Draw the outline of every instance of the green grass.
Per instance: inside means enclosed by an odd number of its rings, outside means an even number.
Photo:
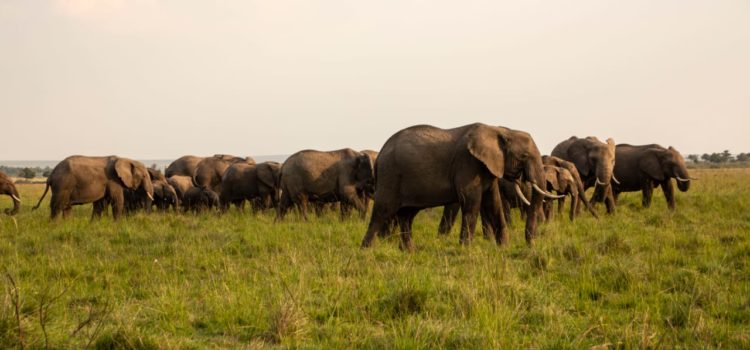
[[[341,223],[335,213],[303,223],[294,213],[283,223],[274,223],[272,214],[241,213],[190,215],[140,214],[115,223],[110,218],[89,222],[90,206],[77,207],[71,219],[50,223],[47,210],[30,211],[44,188],[39,185],[19,185],[25,203],[15,222],[0,215],[0,348],[20,346],[16,306],[24,345],[29,348],[136,348],[260,348],[264,347],[319,348],[589,348],[750,348],[750,187],[749,169],[694,170],[698,178],[690,192],[677,194],[677,212],[669,213],[659,190],[650,209],[641,209],[639,192],[621,196],[616,215],[596,220],[585,214],[573,224],[560,215],[552,223],[541,225],[533,247],[527,247],[522,236],[522,224],[515,213],[509,246],[499,247],[478,235],[469,247],[459,246],[456,232],[445,238],[436,235],[440,209],[424,211],[415,219],[414,254],[399,252],[397,238],[376,241],[373,249],[358,249],[367,223],[354,218]],[[10,201],[3,196],[0,208],[10,207]]]

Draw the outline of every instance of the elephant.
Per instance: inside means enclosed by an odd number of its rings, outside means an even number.
[[[286,160],[281,168],[280,180],[281,194],[277,212],[277,220],[283,219],[287,211],[293,204],[298,207],[303,218],[307,221],[307,210],[308,202],[341,202],[341,219],[345,218],[347,211],[347,205],[351,205],[358,210],[363,218],[367,210],[359,194],[374,182],[372,164],[368,155],[347,148],[333,151],[302,150],[292,155]]]
[[[174,187],[168,182],[166,177],[158,169],[148,168],[149,175],[152,181],[154,188],[154,193],[153,195],[154,199],[152,205],[156,206],[159,210],[164,211],[168,210],[171,206],[176,212],[179,205],[179,198]]]
[[[561,215],[564,205],[565,195],[570,195],[571,199],[571,202],[569,214],[569,220],[574,221],[576,212],[577,200],[576,200],[579,196],[578,189],[578,185],[575,178],[570,171],[565,168],[552,165],[544,165],[546,180],[547,178],[547,191],[550,192],[554,191],[558,194],[563,196],[559,201],[558,211]],[[547,201],[543,204],[545,220],[551,220],[554,214],[553,205],[553,201]]]
[[[586,196],[583,182],[579,173],[574,163],[562,159],[558,157],[545,155],[546,156],[542,156],[542,161],[544,165],[551,165],[566,169],[572,176],[575,182],[577,197],[571,198],[572,204],[575,208],[575,216],[579,215],[581,211],[581,202],[593,216],[598,219],[599,216]],[[564,197],[558,201],[558,211],[562,212],[564,201]]]
[[[195,186],[207,188],[217,193],[217,196],[221,191],[221,182],[223,174],[230,165],[242,163],[250,165],[256,164],[255,163],[254,159],[250,157],[243,158],[227,155],[218,154],[210,157],[205,158],[198,163],[192,176],[193,178],[193,183]]]
[[[154,184],[154,199],[153,203],[158,209],[162,211],[166,211],[170,209],[170,207],[176,212],[180,203],[179,198],[173,186],[166,181],[155,181]]]
[[[612,183],[615,198],[622,192],[642,191],[642,204],[645,208],[650,206],[654,187],[661,186],[670,210],[675,210],[676,205],[673,186],[671,181],[672,177],[676,180],[678,189],[683,192],[688,191],[692,179],[689,174],[684,159],[680,153],[673,147],[665,148],[657,144],[639,145],[620,144],[616,148],[617,161],[613,172],[620,183]]]
[[[514,179],[524,178],[533,184],[532,208],[541,207],[545,193],[539,186],[544,184],[545,179],[539,151],[532,137],[526,132],[476,123],[451,129],[443,129],[428,125],[417,125],[398,131],[387,140],[377,157],[374,206],[368,228],[361,244],[363,248],[371,246],[374,237],[386,231],[395,219],[401,230],[400,249],[412,251],[411,228],[414,217],[421,209],[458,203],[461,207],[462,219],[460,244],[468,244],[472,238],[478,214],[482,213],[498,244],[507,243],[507,229],[502,210],[498,178]],[[526,224],[526,240],[529,245],[536,232],[536,211],[530,209]]]
[[[219,197],[215,192],[203,187],[190,187],[184,194],[182,200],[182,205],[185,212],[192,210],[195,214],[204,210],[209,210],[219,206]]]
[[[116,156],[95,157],[75,155],[66,158],[55,166],[47,181],[44,193],[34,209],[38,208],[51,187],[52,191],[50,206],[51,212],[51,219],[56,219],[61,212],[64,217],[68,217],[73,205],[94,203],[92,218],[100,216],[107,205],[111,203],[113,217],[117,219],[122,216],[125,206],[125,190],[144,191],[148,200],[153,201],[153,186],[146,168],[141,162]]]
[[[240,207],[245,200],[251,201],[256,200],[260,203],[260,208],[276,207],[278,201],[280,164],[276,162],[265,162],[260,164],[251,165],[243,163],[233,164],[225,171],[222,180],[222,186],[220,196],[220,206],[223,211],[227,210],[231,202]]]
[[[169,164],[165,171],[165,175],[167,178],[179,175],[192,177],[199,162],[206,158],[190,155],[186,155],[181,157]]]
[[[13,201],[13,209],[6,209],[5,212],[8,215],[14,215],[18,213],[20,209],[21,203],[20,194],[19,194],[15,185],[11,178],[4,173],[0,172],[0,194],[6,195],[10,196]]]
[[[179,201],[182,201],[184,196],[188,189],[195,187],[192,181],[192,177],[188,176],[178,175],[174,175],[167,178],[167,183],[172,186],[176,193]]]
[[[617,178],[612,176],[616,158],[615,151],[615,141],[611,138],[607,139],[606,144],[595,137],[580,138],[573,136],[568,139],[558,144],[552,151],[551,155],[571,162],[575,165],[577,170],[584,185],[584,191],[591,187],[595,187],[595,191],[592,200],[594,202],[604,201],[609,215],[615,212],[615,202],[610,182],[618,182]]]

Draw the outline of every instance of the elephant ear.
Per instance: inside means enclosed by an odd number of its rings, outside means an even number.
[[[588,147],[585,147],[582,143],[578,143],[569,149],[569,161],[573,163],[581,176],[585,176],[589,175],[590,171],[589,161],[588,156]]]
[[[275,187],[276,180],[272,170],[267,164],[261,164],[257,166],[257,176],[260,182],[266,186],[271,188]]]
[[[572,174],[566,169],[559,169],[559,180],[561,188],[561,191],[568,191],[573,192],[576,188],[575,184],[575,180]]]
[[[643,157],[641,157],[638,163],[639,168],[650,177],[659,181],[663,181],[665,177],[664,176],[664,172],[662,168],[661,163],[659,159],[663,151],[659,149],[648,149],[645,153]]]
[[[497,178],[502,178],[504,174],[504,154],[500,148],[501,144],[505,147],[509,146],[509,132],[500,128],[483,125],[478,125],[470,131],[467,135],[468,140],[467,145],[470,154],[483,163],[490,172]]]
[[[560,190],[558,178],[559,174],[559,169],[553,166],[545,166],[545,175],[546,181],[549,185],[553,189],[556,191]],[[549,191],[549,186],[548,189]]]
[[[118,177],[123,183],[127,188],[132,189],[136,188],[135,177],[134,173],[136,172],[135,166],[130,160],[121,158],[116,160],[114,168],[116,173]]]

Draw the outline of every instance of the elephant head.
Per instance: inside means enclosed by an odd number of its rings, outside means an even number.
[[[127,189],[138,192],[143,192],[148,198],[147,207],[150,207],[151,202],[154,200],[153,196],[154,190],[150,175],[146,167],[141,163],[125,158],[116,158],[113,165],[115,175]]]
[[[359,153],[354,160],[353,165],[353,174],[357,189],[363,190],[367,193],[374,193],[375,183],[374,168],[370,156],[365,153],[359,152]]]
[[[609,138],[605,144],[595,137],[588,137],[572,144],[569,150],[570,159],[576,166],[582,177],[594,179],[594,186],[605,187],[609,185],[613,173],[615,158],[615,143],[613,139]]]
[[[174,188],[168,182],[164,181],[153,181],[154,191],[154,204],[161,210],[167,210],[171,206],[176,209],[179,204],[179,198]]]
[[[547,185],[547,189],[551,191],[554,190],[556,193],[570,195],[574,200],[578,195],[578,188],[576,185],[576,181],[571,173],[567,169],[555,166],[545,165],[545,173]]]
[[[559,198],[548,193],[539,186],[546,186],[546,179],[540,153],[531,135],[525,132],[501,127],[478,127],[468,134],[468,149],[472,156],[481,161],[486,167],[488,171],[498,178],[502,178],[509,181],[522,180],[527,182],[533,187],[531,202],[522,197],[522,201],[529,203],[525,234],[529,244],[536,231],[536,221],[537,213],[541,211],[544,197]]]
[[[479,128],[469,135],[468,149],[473,156],[482,162],[495,177],[512,181],[520,179],[528,182],[537,188],[545,183],[545,176],[540,153],[532,137],[526,132],[500,127],[492,128]]]
[[[204,205],[209,209],[219,206],[219,197],[217,193],[208,189],[202,189],[200,195],[200,202]]]
[[[677,181],[677,186],[682,193],[686,191],[690,188],[691,180],[684,159],[680,153],[674,148],[670,146],[668,149],[657,147],[649,148],[639,162],[639,166],[641,170],[650,177],[658,181],[663,181],[670,178],[675,178]]]
[[[21,201],[20,196],[13,181],[4,173],[0,173],[0,194],[4,194],[8,195],[12,198],[13,202],[13,209],[6,209],[5,212],[8,215],[15,215],[20,209]]]
[[[272,191],[271,197],[272,204],[275,206],[279,199],[280,180],[281,164],[277,162],[270,161],[262,163],[256,165],[257,173],[258,178],[260,182]]]

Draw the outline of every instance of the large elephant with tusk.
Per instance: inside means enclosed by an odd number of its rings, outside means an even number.
[[[38,208],[50,188],[52,192],[50,206],[52,220],[61,214],[67,218],[73,206],[91,203],[95,204],[91,217],[98,217],[107,206],[111,204],[114,219],[121,217],[125,206],[125,191],[143,191],[149,201],[153,201],[153,185],[146,167],[141,162],[116,156],[95,157],[75,155],[67,158],[57,164],[48,178],[44,193],[34,209]]]
[[[477,123],[451,129],[442,129],[427,125],[419,125],[401,130],[387,140],[378,155],[375,171],[376,175],[374,205],[370,222],[361,247],[370,247],[375,236],[388,231],[392,222],[398,223],[401,233],[401,249],[412,250],[411,229],[414,217],[421,209],[458,203],[462,213],[460,242],[467,245],[472,238],[479,213],[488,220],[487,225],[499,245],[507,241],[507,229],[503,213],[498,184],[498,178],[522,178],[533,184],[534,190],[531,201],[532,208],[541,208],[543,198],[546,193],[537,185],[544,184],[545,179],[539,151],[531,136],[526,132]],[[529,244],[536,232],[537,211],[532,209],[527,216],[526,229],[526,239]]]
[[[614,213],[615,209],[615,200],[610,183],[619,183],[618,179],[613,176],[616,156],[615,151],[615,142],[611,137],[604,142],[594,137],[580,138],[573,136],[568,139],[558,144],[553,150],[551,155],[570,162],[574,164],[579,174],[584,186],[584,191],[589,188],[594,187],[594,195],[592,199],[593,202],[604,202],[607,209],[607,213]]]
[[[20,196],[12,179],[4,173],[0,172],[0,195],[6,195],[10,196],[13,201],[13,209],[6,209],[5,212],[8,215],[15,215],[20,209],[21,201]]]
[[[642,191],[642,203],[644,207],[650,207],[654,187],[661,186],[669,209],[674,210],[676,205],[675,201],[674,190],[671,179],[675,179],[679,190],[683,192],[688,190],[693,179],[689,174],[684,159],[680,153],[673,147],[665,148],[657,144],[642,145],[638,146],[625,144],[616,146],[616,155],[617,161],[614,168],[614,175],[620,182],[612,184],[615,198],[622,192]]]

